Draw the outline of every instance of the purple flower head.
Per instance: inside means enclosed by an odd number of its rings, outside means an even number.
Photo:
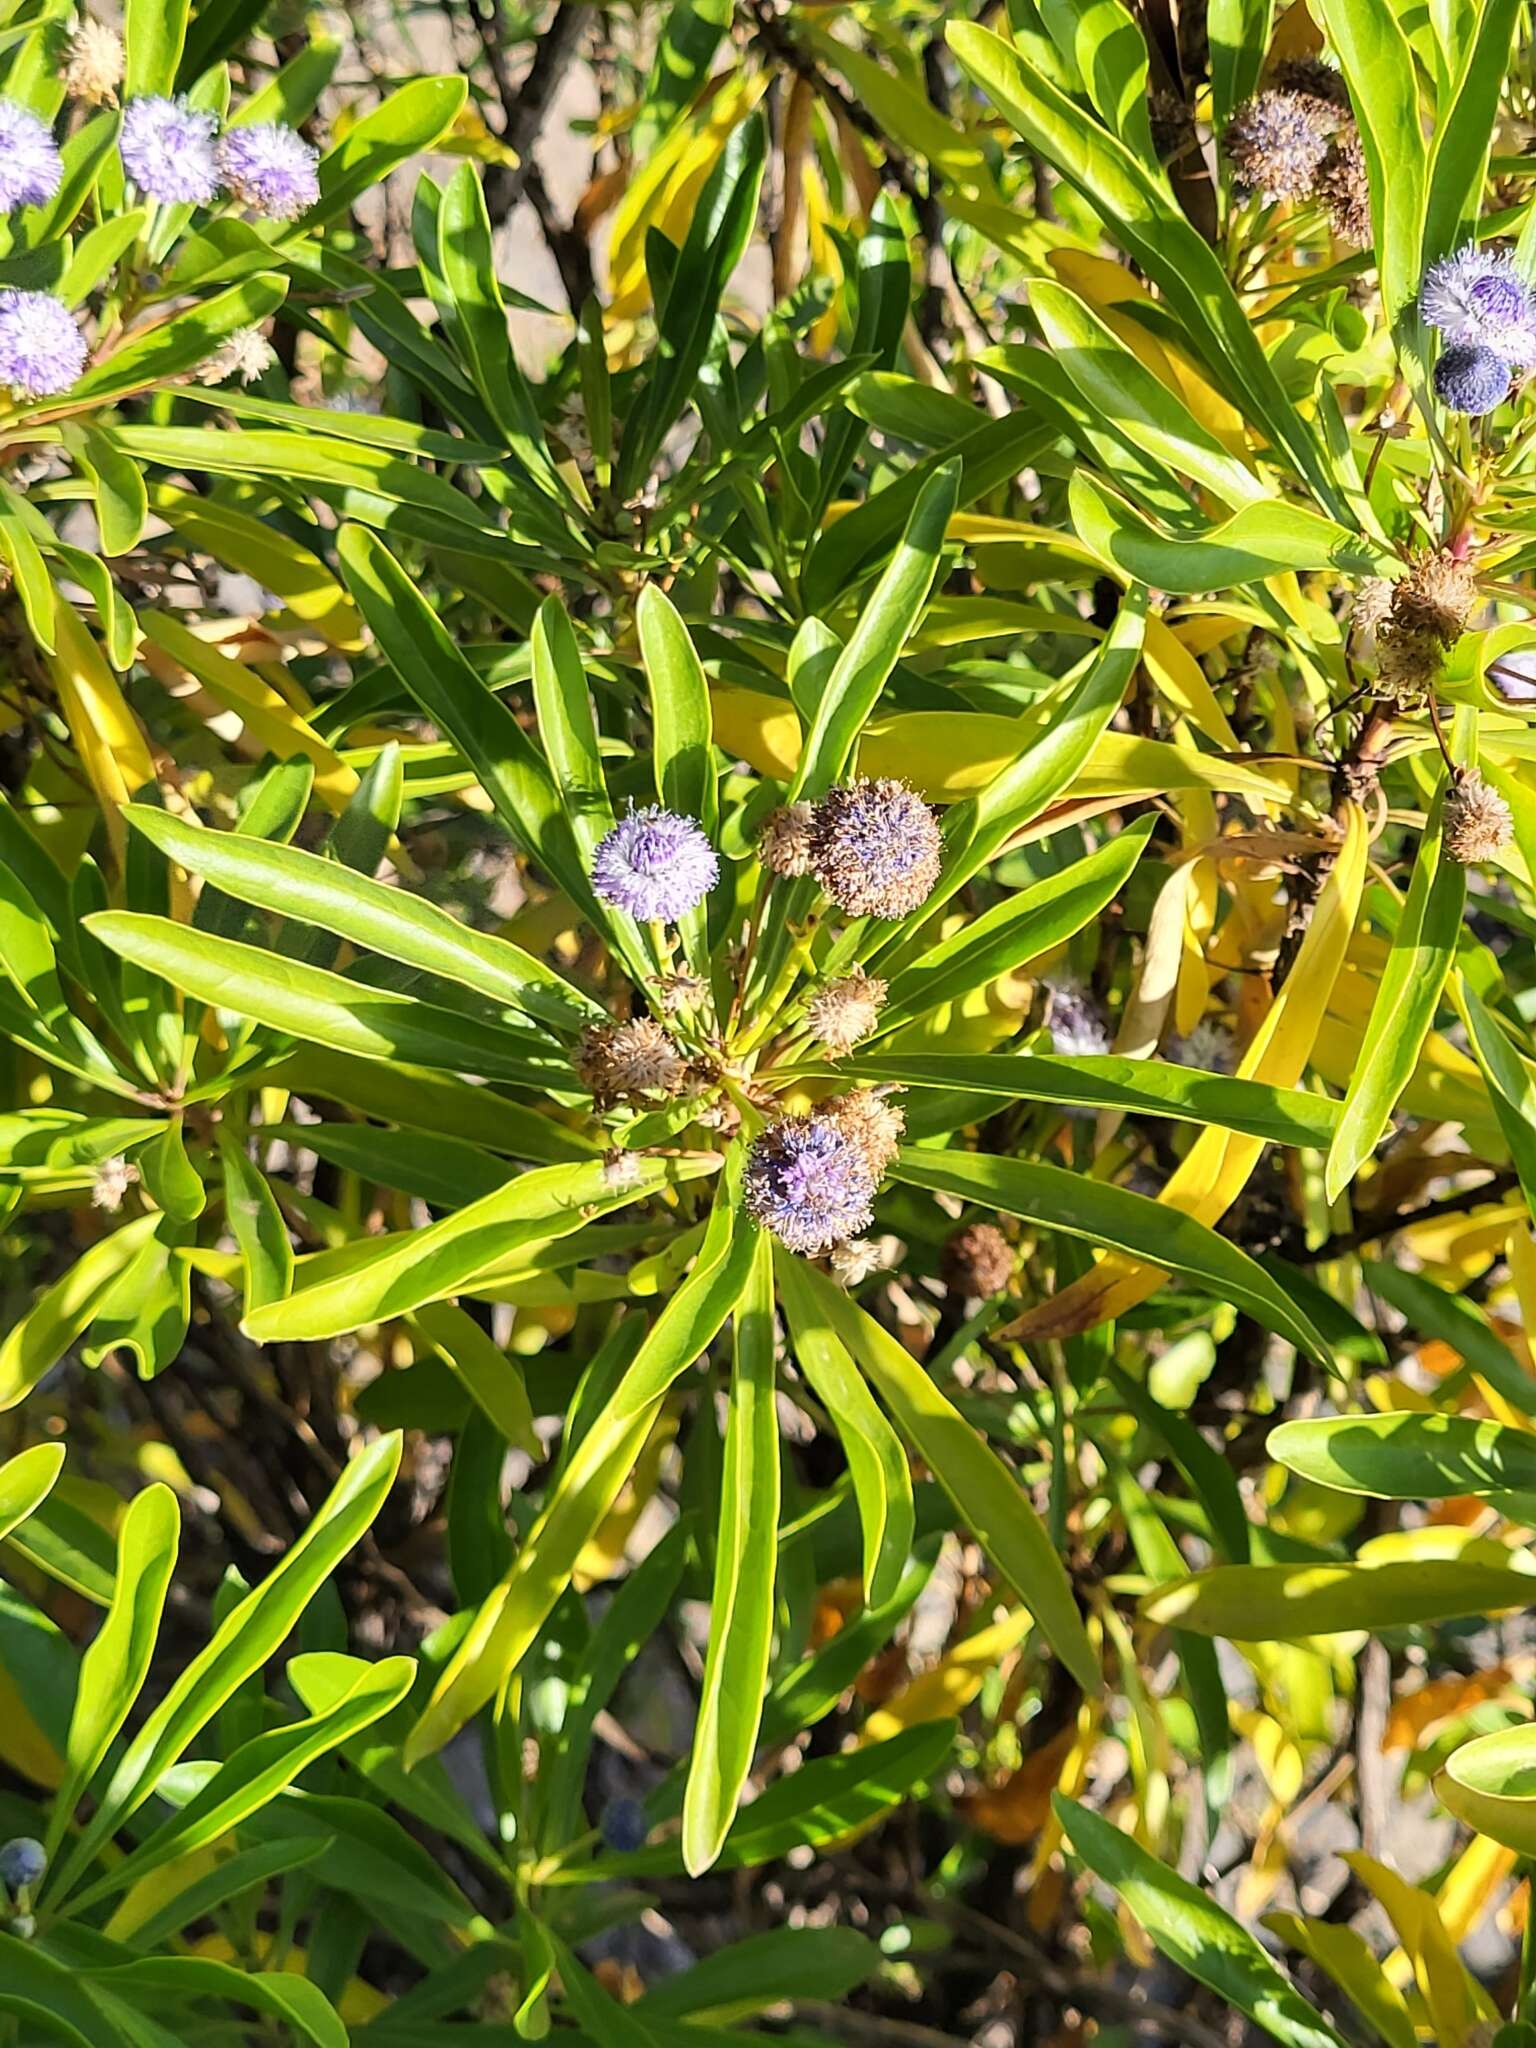
[[[218,122],[214,114],[192,108],[184,98],[145,96],[127,102],[118,143],[125,171],[142,193],[157,202],[208,204],[220,188],[215,144]]]
[[[743,1190],[747,1211],[793,1252],[812,1256],[861,1233],[870,1223],[877,1179],[864,1147],[827,1117],[786,1118],[768,1129],[753,1142],[744,1171]]]
[[[41,205],[52,199],[59,189],[63,174],[60,154],[50,128],[31,111],[10,100],[0,98],[0,213],[9,213],[26,205]]]
[[[31,1837],[17,1837],[6,1842],[0,1849],[0,1880],[11,1892],[30,1888],[40,1883],[47,1870],[48,1860],[43,1843]]]
[[[29,399],[54,396],[68,390],[79,378],[86,365],[88,350],[70,309],[50,293],[10,288],[0,291],[0,384]]]
[[[1536,360],[1536,299],[1507,254],[1490,253],[1471,245],[1433,265],[1422,280],[1419,311],[1427,324],[1440,330],[1449,345],[1482,345],[1510,363],[1524,366]]]
[[[674,923],[703,900],[719,876],[718,856],[696,821],[653,805],[632,811],[601,839],[594,853],[591,875],[594,890],[599,898],[640,920]]]
[[[1491,348],[1480,344],[1458,344],[1444,350],[1436,362],[1433,378],[1435,394],[1450,411],[1474,417],[1481,416],[1494,410],[1508,396],[1511,380],[1510,363]]]
[[[903,917],[926,901],[939,879],[943,844],[933,813],[925,801],[903,781],[879,778],[829,790],[816,807],[811,827],[810,868],[823,889],[841,908],[853,914],[889,918]]]
[[[279,220],[293,220],[310,208],[319,198],[318,153],[295,129],[276,122],[232,127],[226,131],[219,144],[218,163],[222,179],[232,196],[258,213]]]

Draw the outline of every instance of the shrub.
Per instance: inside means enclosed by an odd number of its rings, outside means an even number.
[[[123,30],[50,3],[0,17],[0,553],[7,674],[0,704],[0,1205],[10,1262],[0,1348],[0,2043],[580,2041],[1178,2039],[1529,2045],[1536,2022],[1525,1859],[1534,1855],[1526,1609],[1536,1480],[1533,1235],[1530,369],[1536,366],[1536,245],[1522,156],[1524,24],[1502,0],[1421,21],[1369,0],[1142,15],[1110,0],[835,11],[691,0],[631,12],[460,10],[297,35],[283,10],[129,0]],[[572,208],[553,172],[574,79],[592,179]]]

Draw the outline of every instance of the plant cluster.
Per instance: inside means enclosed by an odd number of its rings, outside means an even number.
[[[1511,0],[1416,12],[1388,0],[803,4],[734,0],[357,10],[344,27],[228,0],[0,1],[0,2048],[246,2043],[897,2044],[1536,2048],[1531,1580],[1536,1557],[1536,187],[1528,22]]]

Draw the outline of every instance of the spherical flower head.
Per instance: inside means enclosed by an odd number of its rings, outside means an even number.
[[[219,178],[215,140],[218,124],[212,113],[192,108],[184,98],[145,96],[131,99],[125,108],[118,145],[126,174],[146,197],[161,203],[207,204],[218,194]]]
[[[641,921],[659,920],[673,924],[702,901],[719,877],[719,858],[696,820],[653,805],[628,813],[597,845],[590,874],[597,897]]]
[[[234,198],[263,216],[281,220],[294,220],[313,206],[319,197],[318,166],[319,154],[297,131],[279,122],[230,127],[219,143],[218,163],[224,184]]]
[[[69,307],[50,293],[10,288],[0,291],[0,383],[26,399],[56,396],[70,389],[84,371],[89,351]]]
[[[811,830],[814,818],[814,807],[806,802],[795,802],[775,809],[767,818],[758,839],[758,856],[762,865],[775,875],[788,878],[803,876],[810,872],[811,848]]]
[[[116,1155],[101,1161],[96,1168],[91,1191],[92,1205],[113,1214],[120,1209],[130,1187],[138,1183],[140,1176],[139,1168],[123,1156]]]
[[[8,99],[0,98],[0,213],[10,213],[23,206],[45,204],[59,191],[63,173],[62,159],[50,128],[32,111]]]
[[[1103,1014],[1080,982],[1066,976],[1047,983],[1047,1022],[1055,1054],[1070,1056],[1093,1056],[1109,1053],[1113,1044]]]
[[[116,104],[117,90],[123,79],[125,67],[125,50],[121,36],[113,29],[89,17],[82,17],[72,34],[66,49],[63,82],[69,96],[91,105]]]
[[[806,1021],[814,1038],[834,1055],[851,1049],[875,1030],[888,990],[885,980],[857,972],[827,985],[814,996],[806,1009]]]
[[[1445,349],[1436,362],[1433,381],[1437,397],[1451,412],[1479,418],[1496,409],[1509,394],[1511,379],[1509,361],[1481,343],[1463,343]]]
[[[1369,247],[1373,237],[1368,170],[1361,136],[1352,123],[1332,140],[1319,173],[1316,190],[1328,214],[1332,228],[1340,240],[1358,249]]]
[[[839,1243],[860,1234],[871,1221],[878,1178],[861,1146],[829,1117],[789,1117],[765,1130],[751,1145],[743,1177],[743,1193],[748,1212],[790,1250],[803,1255],[823,1254]]]
[[[1223,145],[1240,191],[1262,194],[1272,200],[1303,200],[1312,194],[1328,148],[1330,128],[1325,104],[1310,95],[1267,89],[1239,106],[1224,132]]]
[[[829,1268],[834,1279],[845,1289],[851,1289],[880,1269],[884,1263],[884,1251],[879,1241],[858,1237],[833,1245],[828,1257]]]
[[[689,1075],[688,1063],[660,1023],[650,1018],[639,1018],[623,1023],[600,1023],[587,1028],[574,1055],[575,1070],[601,1108],[618,1101],[659,1093],[672,1097],[684,1091]]]
[[[1164,1048],[1166,1056],[1173,1063],[1207,1072],[1233,1073],[1236,1063],[1236,1049],[1231,1032],[1217,1020],[1205,1018],[1198,1021],[1188,1035],[1171,1037]]]
[[[1506,801],[1474,770],[1458,770],[1443,809],[1443,845],[1450,858],[1463,866],[1492,859],[1513,837],[1513,819]]]
[[[17,1836],[0,1847],[0,1881],[12,1892],[29,1889],[40,1883],[48,1868],[48,1858],[43,1844],[35,1838]]]
[[[246,386],[258,378],[277,360],[275,350],[257,326],[245,326],[224,337],[212,354],[194,372],[199,383],[214,387],[236,376]]]
[[[1377,635],[1377,694],[1393,703],[1399,710],[1406,711],[1421,706],[1443,668],[1443,648],[1439,638],[1431,633],[1405,629],[1390,621]]]
[[[1391,613],[1394,623],[1405,631],[1429,633],[1449,648],[1461,635],[1477,597],[1476,573],[1472,565],[1443,549],[1423,553],[1413,561],[1408,574],[1392,586]]]
[[[860,1150],[877,1181],[898,1151],[905,1129],[905,1116],[895,1093],[888,1088],[859,1089],[828,1099],[819,1105],[817,1115],[835,1124]]]
[[[987,1300],[1005,1293],[1013,1280],[1014,1252],[1003,1232],[994,1223],[974,1222],[960,1229],[945,1244],[941,1259],[941,1274],[950,1290],[965,1299]]]
[[[825,893],[844,910],[856,915],[898,919],[921,906],[933,891],[941,870],[942,840],[931,808],[909,785],[894,779],[864,780],[828,791],[816,806],[811,831],[811,869]]]
[[[1421,284],[1420,311],[1425,323],[1439,330],[1451,348],[1465,345],[1490,351],[1505,363],[1523,366],[1536,359],[1536,299],[1508,255],[1470,245],[1431,266]],[[1492,405],[1465,406],[1440,393],[1458,411],[1487,411]]]

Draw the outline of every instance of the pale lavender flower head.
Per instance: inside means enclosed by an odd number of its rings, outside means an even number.
[[[1188,1035],[1170,1037],[1164,1048],[1165,1057],[1172,1063],[1208,1072],[1233,1073],[1236,1065],[1236,1049],[1232,1034],[1224,1025],[1214,1019],[1201,1018]]]
[[[594,853],[591,876],[596,896],[639,920],[674,923],[701,902],[719,877],[718,855],[695,820],[653,805],[632,811],[601,839]]]
[[[828,1117],[787,1118],[767,1129],[752,1143],[743,1177],[743,1195],[749,1213],[791,1251],[814,1256],[859,1234],[870,1224],[877,1180],[865,1149]]]
[[[192,108],[184,98],[145,96],[129,100],[124,112],[119,144],[124,169],[137,187],[149,198],[162,203],[208,204],[216,195],[220,184],[215,145],[218,123],[214,114]]]
[[[1440,330],[1449,346],[1482,346],[1515,366],[1524,367],[1536,360],[1536,297],[1516,270],[1510,256],[1470,245],[1431,266],[1421,284],[1420,311],[1425,323]]]
[[[26,205],[41,205],[52,199],[59,190],[63,174],[61,157],[50,128],[34,113],[9,99],[0,99],[0,213],[9,213]]]
[[[68,307],[52,294],[15,288],[0,290],[0,384],[27,398],[51,397],[66,391],[77,381],[87,364],[87,345]]]
[[[219,143],[218,162],[223,182],[234,199],[265,216],[284,221],[296,219],[313,205],[319,197],[318,153],[294,128],[275,122],[228,128]]]

